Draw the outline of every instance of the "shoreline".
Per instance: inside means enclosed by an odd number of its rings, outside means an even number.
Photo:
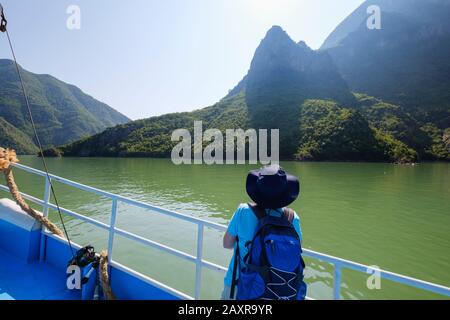
[[[304,160],[280,159],[280,162],[307,163],[357,163],[380,164],[386,164],[408,166],[414,166],[422,164],[433,163],[450,163],[450,161],[442,160],[423,160],[423,161],[403,163],[399,162],[370,161],[358,160],[330,160],[332,159],[324,160]],[[96,159],[94,158],[105,159],[163,159],[170,160],[170,157],[141,156],[124,156],[110,155],[112,156],[105,155],[83,156],[69,156],[43,155],[47,158],[77,158]],[[27,154],[17,155],[20,156],[29,156],[42,157],[39,155]],[[240,164],[234,163],[234,165],[253,165],[248,163]],[[202,165],[210,166],[210,165],[202,163]],[[226,164],[222,164],[228,166],[231,164]],[[211,164],[214,165],[220,165],[218,164]],[[193,163],[189,165],[195,165]]]

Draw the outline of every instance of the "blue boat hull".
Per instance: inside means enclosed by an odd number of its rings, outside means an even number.
[[[79,290],[75,289],[71,290],[66,287],[67,276],[66,272],[67,264],[71,257],[71,252],[67,242],[53,235],[43,233],[40,228],[25,228],[12,221],[4,220],[4,214],[0,213],[0,300],[88,300],[93,298],[95,277],[92,277],[90,282]],[[117,299],[126,300],[173,300],[179,298],[165,290],[158,283],[122,266],[116,264],[111,266],[109,271],[111,287]]]

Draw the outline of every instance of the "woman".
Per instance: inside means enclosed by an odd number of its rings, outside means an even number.
[[[235,249],[235,253],[231,259],[227,273],[224,280],[224,289],[222,295],[222,300],[232,299],[236,298],[236,287],[232,282],[234,277],[234,284],[239,278],[239,274],[246,266],[244,259],[249,252],[249,246],[254,238],[256,229],[261,223],[261,218],[265,216],[283,217],[290,222],[295,230],[297,238],[301,244],[302,236],[299,219],[298,215],[292,210],[286,207],[297,199],[300,189],[299,180],[294,176],[286,174],[279,165],[271,165],[249,172],[246,182],[246,190],[248,195],[256,204],[241,204],[233,215],[223,239],[223,247],[229,249]],[[301,281],[303,281],[303,265],[301,269]],[[298,254],[301,261],[301,247]],[[240,258],[235,260],[236,255]]]

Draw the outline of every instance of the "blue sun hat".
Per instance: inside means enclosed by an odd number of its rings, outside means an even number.
[[[276,209],[285,207],[295,201],[299,195],[300,191],[300,184],[298,178],[292,175],[287,174],[279,165],[270,165],[257,170],[253,170],[248,173],[246,184],[246,191],[250,198],[259,206],[269,209]]]

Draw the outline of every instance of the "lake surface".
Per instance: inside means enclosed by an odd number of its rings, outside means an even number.
[[[290,173],[299,177],[301,182],[301,196],[292,206],[299,214],[306,248],[428,281],[450,287],[450,163],[427,163],[411,166],[365,163],[311,163],[281,162],[282,166]],[[226,225],[239,204],[250,201],[245,192],[245,179],[247,172],[257,166],[237,165],[209,166],[205,165],[175,166],[167,159],[55,158],[47,160],[51,173],[108,191]],[[194,264],[116,236],[113,259],[193,296],[195,271]],[[117,223],[119,227],[191,254],[196,252],[196,226],[154,213],[119,205]],[[342,278],[342,297],[346,299],[411,299],[440,297],[382,279],[380,290],[368,290],[366,283],[368,275],[344,270]],[[61,206],[109,223],[111,204],[107,199],[55,184],[56,193]],[[307,258],[308,296],[325,299],[332,297],[333,269],[326,263]],[[93,226],[64,216],[71,240],[83,245],[92,244],[99,250],[107,247],[107,233]],[[221,248],[221,233],[205,229],[204,258],[227,267],[231,252]],[[219,298],[223,283],[222,275],[203,269],[202,299]],[[16,170],[15,174],[20,190],[42,198],[44,180]],[[41,160],[31,156],[21,156],[21,163],[42,170]],[[52,212],[51,219],[57,223],[57,216]]]

